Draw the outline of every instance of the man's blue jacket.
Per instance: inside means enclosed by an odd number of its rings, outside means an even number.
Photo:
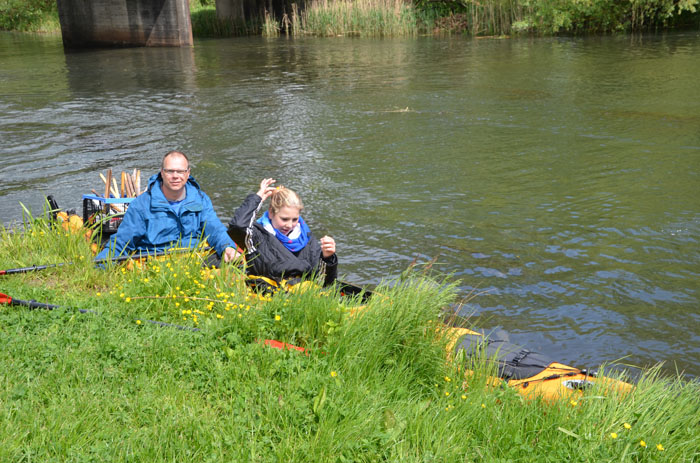
[[[176,214],[161,190],[162,178],[160,172],[150,177],[147,190],[131,202],[116,233],[102,251],[97,255],[96,261],[136,251],[151,252],[164,250],[176,245],[183,247],[195,247],[200,243],[200,239],[206,239],[219,255],[228,247],[237,247],[228,235],[226,228],[217,217],[209,197],[205,194],[192,176],[188,178],[186,185],[186,198],[182,201],[179,213]]]

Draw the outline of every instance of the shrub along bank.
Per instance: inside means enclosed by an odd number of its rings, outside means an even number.
[[[438,18],[436,24],[439,29],[463,31],[472,35],[505,35],[525,33],[538,35],[648,31],[662,30],[685,27],[697,27],[700,23],[698,12],[699,0],[693,0],[550,0],[416,0],[417,8],[428,11]]]
[[[102,271],[94,268],[89,244],[82,233],[72,233],[41,219],[30,219],[22,232],[0,229],[0,269],[40,263],[74,262],[39,272],[0,276],[0,291],[16,298],[54,303],[66,307],[48,312],[0,304],[0,461],[302,461],[652,461],[694,461],[700,458],[700,391],[697,384],[661,378],[653,371],[646,374],[633,392],[622,396],[595,388],[553,403],[526,399],[503,385],[487,386],[492,367],[479,359],[466,366],[475,373],[465,376],[465,365],[445,361],[445,342],[439,328],[441,308],[454,299],[454,287],[420,276],[408,276],[362,307],[359,300],[341,299],[334,290],[260,295],[247,291],[240,272],[234,266],[212,271],[203,268],[197,255],[173,256],[141,266],[114,266]],[[305,347],[307,352],[271,349],[260,341],[272,338]],[[186,329],[158,327],[147,320],[177,324]],[[97,312],[80,314],[79,308]]]
[[[313,0],[295,3],[289,2],[290,8],[280,18],[262,10],[257,17],[240,20],[224,21],[217,19],[213,0],[195,0],[190,2],[192,17],[193,35],[201,37],[222,37],[261,33],[268,36],[283,34],[324,36],[345,35],[370,36],[404,36],[427,32],[438,33],[444,32],[461,33],[478,36],[523,34],[546,35],[668,30],[669,29],[700,26],[700,0],[447,0]],[[60,31],[55,0],[0,0],[0,30],[53,32]]]
[[[28,32],[60,32],[60,25],[58,17],[57,6],[56,0],[0,0],[0,30]]]

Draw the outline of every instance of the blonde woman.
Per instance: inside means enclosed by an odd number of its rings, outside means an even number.
[[[228,229],[229,236],[238,243],[245,243],[245,248],[248,274],[267,277],[278,281],[325,274],[324,286],[332,284],[337,277],[337,266],[336,245],[333,238],[326,236],[316,241],[300,214],[304,206],[298,195],[287,187],[274,187],[275,179],[267,178],[262,180],[258,192],[247,196],[242,204],[235,212]],[[256,221],[256,215],[268,197],[271,201],[268,210]]]

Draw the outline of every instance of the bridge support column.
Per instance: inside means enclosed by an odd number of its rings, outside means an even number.
[[[188,0],[57,0],[58,9],[64,46],[70,48],[113,46],[191,46],[193,43]]]

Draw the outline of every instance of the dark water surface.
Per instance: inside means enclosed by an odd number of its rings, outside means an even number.
[[[193,157],[193,171],[212,198],[221,218],[226,221],[245,194],[255,190],[262,176],[272,176],[299,192],[309,208],[305,215],[317,234],[330,233],[337,239],[344,279],[361,284],[395,278],[415,258],[424,263],[437,256],[436,269],[457,277],[463,295],[478,292],[465,308],[479,327],[504,327],[515,341],[576,366],[591,366],[623,357],[635,366],[666,362],[666,368],[700,376],[700,34],[695,32],[663,36],[497,40],[436,39],[365,40],[343,38],[296,40],[252,38],[198,41],[193,49],[133,49],[63,53],[60,37],[0,34],[0,222],[7,224],[21,218],[20,201],[38,213],[45,195],[54,194],[62,207],[79,207],[81,194],[101,187],[98,171],[141,168],[144,173],[155,172],[165,151],[179,148]]]

